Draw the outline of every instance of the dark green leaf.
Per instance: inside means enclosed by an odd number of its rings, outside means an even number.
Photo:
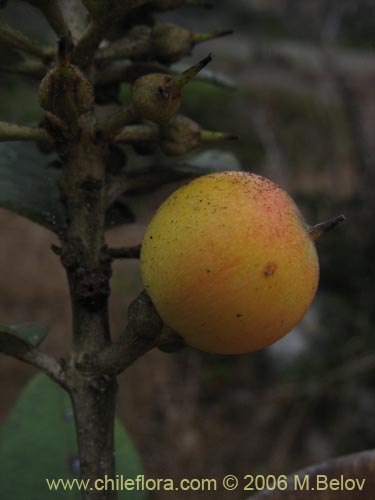
[[[42,325],[32,324],[12,325],[14,324],[0,324],[0,352],[7,354],[21,354],[32,348],[37,346],[41,343],[48,333],[48,327]]]
[[[206,150],[195,155],[190,157],[188,161],[189,165],[203,169],[205,173],[209,173],[221,171],[241,170],[241,165],[236,155],[229,151],[217,150],[211,149],[213,150]]]
[[[0,433],[0,460],[1,464],[0,487],[0,498],[19,500],[40,500],[50,498],[57,500],[81,500],[79,492],[60,489],[56,491],[49,491],[45,479],[65,479],[77,477],[77,451],[71,403],[66,392],[43,375],[38,375],[25,389]],[[142,473],[139,456],[128,435],[117,421],[115,431],[117,473],[127,478],[133,478]],[[142,500],[146,497],[143,492],[133,491],[119,491],[119,500]]]
[[[6,208],[23,216],[55,232],[60,232],[64,225],[64,208],[60,200],[58,181],[62,171],[47,166],[53,157],[44,155],[34,144],[19,142],[16,143],[0,143],[0,207]],[[134,221],[134,216],[128,207],[122,207],[122,211],[117,211],[115,215],[109,214],[107,218],[109,228],[125,224]]]
[[[34,144],[19,142],[15,143],[0,143],[0,206],[8,209],[26,217],[54,231],[58,231],[62,227],[64,219],[62,205],[59,199],[59,193],[57,185],[60,174],[58,170],[47,167],[48,159]]]
[[[191,169],[187,166],[177,166],[173,168],[166,166],[154,166],[152,167],[136,171],[129,174],[129,179],[127,183],[126,195],[137,195],[152,192],[164,185],[169,183],[202,175],[205,171],[200,171],[196,168]]]
[[[186,179],[190,179],[214,172],[230,170],[241,170],[240,164],[235,155],[229,152],[218,150],[207,150],[202,153],[190,155],[186,162],[178,164],[169,159],[165,159],[165,165],[157,165],[149,167],[140,167],[128,172],[129,179],[127,181],[126,195],[137,195],[151,192],[169,183]]]

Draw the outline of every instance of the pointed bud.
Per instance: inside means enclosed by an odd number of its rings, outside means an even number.
[[[181,115],[177,115],[170,120],[167,124],[161,127],[161,140],[160,147],[165,154],[169,156],[179,156],[185,154],[199,145],[201,141],[201,130],[199,125],[188,117]]]
[[[78,116],[87,112],[91,109],[94,101],[94,90],[92,85],[78,68],[70,64],[67,57],[64,40],[59,43],[59,50],[58,59],[56,67],[49,71],[41,82],[39,90],[40,102],[41,106],[46,110],[51,112],[63,120],[67,123],[77,120]]]
[[[160,147],[165,154],[171,156],[179,156],[187,153],[197,147],[203,142],[208,141],[215,141],[238,138],[232,134],[202,130],[198,124],[186,116],[181,115],[177,115],[168,122],[168,123],[161,127],[160,131],[161,135],[161,140]]]
[[[136,125],[129,125],[123,128],[120,132],[115,138],[116,142],[128,143],[131,144],[141,142],[158,142],[160,137],[159,136],[159,127],[154,124],[140,124]]]
[[[219,38],[233,34],[233,30],[224,30],[220,31],[214,31],[210,33],[194,33],[193,36],[193,40],[194,44],[200,43],[214,39]]]
[[[235,134],[222,132],[205,130],[201,130],[201,141],[204,142],[210,142],[228,140],[238,140],[239,136]]]
[[[182,94],[182,88],[205,66],[212,60],[212,56],[210,55],[181,74],[176,76],[160,73],[147,74],[137,79],[134,83],[132,89],[132,106],[136,114],[139,118],[149,120],[158,123],[164,123],[171,119],[177,112],[181,102]]]
[[[154,57],[161,62],[171,64],[178,61],[183,57],[190,54],[196,44],[233,33],[230,31],[217,31],[210,33],[195,33],[190,30],[186,29],[174,24],[157,24],[152,30],[151,40],[150,45],[152,49]]]
[[[346,220],[345,216],[344,215],[340,215],[340,216],[322,223],[313,226],[309,226],[308,229],[308,233],[310,237],[313,241],[315,241],[326,234],[328,232],[332,229],[338,224]]]
[[[127,126],[116,136],[115,141],[119,143],[126,143],[131,144],[135,152],[141,156],[145,156],[153,154],[156,152],[160,138],[159,128],[156,124],[152,124],[140,124]]]
[[[209,54],[208,56],[200,61],[196,64],[186,70],[180,75],[174,76],[174,84],[181,88],[187,84],[206,66],[211,62],[213,58],[212,54]]]
[[[188,54],[190,54],[194,46],[193,33],[189,30],[173,24],[158,24],[152,29],[151,45],[154,56],[158,61],[169,64],[179,61],[183,57]]]

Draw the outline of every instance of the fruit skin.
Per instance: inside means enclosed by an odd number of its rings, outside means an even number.
[[[152,31],[152,47],[158,60],[165,63],[171,64],[178,61],[187,54],[190,54],[195,44],[194,39],[194,33],[191,31],[176,25],[170,24],[157,24]]]
[[[201,143],[201,130],[200,126],[188,117],[181,115],[176,115],[164,126],[160,127],[162,139],[160,145],[162,150],[166,155],[177,156],[185,154],[196,147]]]
[[[181,102],[181,87],[174,85],[174,78],[169,75],[156,73],[154,74],[148,74],[137,79],[133,85],[132,90],[132,102],[137,114],[142,118],[158,123],[162,123],[167,121],[176,114]]]
[[[187,344],[204,351],[222,354],[236,354],[250,352],[271,344],[286,334],[303,318],[315,295],[319,278],[319,265],[315,246],[308,234],[308,229],[292,199],[280,188],[269,180],[257,175],[240,172],[222,172],[204,176],[194,180],[171,195],[161,206],[149,224],[143,241],[141,255],[141,271],[146,290],[165,324],[183,337]]]
[[[153,73],[142,76],[135,81],[132,87],[132,97],[131,106],[136,116],[141,119],[148,120],[161,124],[166,122],[176,115],[180,105],[184,86],[190,82],[212,59],[212,54],[209,55],[177,76],[160,73]]]
[[[180,156],[185,154],[197,147],[203,142],[226,140],[231,139],[231,140],[239,138],[236,135],[227,133],[204,130],[195,122],[189,118],[183,115],[176,115],[167,122],[168,123],[160,125],[160,135],[161,137],[160,146],[163,153],[169,156]]]

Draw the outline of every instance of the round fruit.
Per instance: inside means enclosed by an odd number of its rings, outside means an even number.
[[[253,351],[273,343],[290,331],[304,316],[315,295],[319,277],[319,265],[314,243],[298,209],[291,198],[279,187],[266,178],[243,172],[223,172],[203,176],[180,188],[163,203],[148,226],[141,250],[141,270],[146,290],[165,324],[184,338],[187,344],[207,352],[226,354],[235,354]]]

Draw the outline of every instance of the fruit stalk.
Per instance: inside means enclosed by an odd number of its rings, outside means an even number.
[[[42,128],[23,126],[11,123],[4,122],[0,121],[0,141],[17,141],[21,140],[26,141],[33,141],[49,145],[52,145],[52,140],[50,136],[47,131]]]
[[[157,126],[153,124],[147,125],[131,125],[124,128],[115,138],[116,142],[131,143],[150,141],[152,142],[156,142],[160,140],[160,135],[159,130]]]
[[[100,15],[93,17],[85,32],[77,44],[73,52],[72,58],[72,62],[84,69],[89,67],[93,60],[97,50],[111,24],[120,16],[148,2],[148,0],[135,0],[125,1],[119,0],[109,9],[104,10],[99,9]]]

